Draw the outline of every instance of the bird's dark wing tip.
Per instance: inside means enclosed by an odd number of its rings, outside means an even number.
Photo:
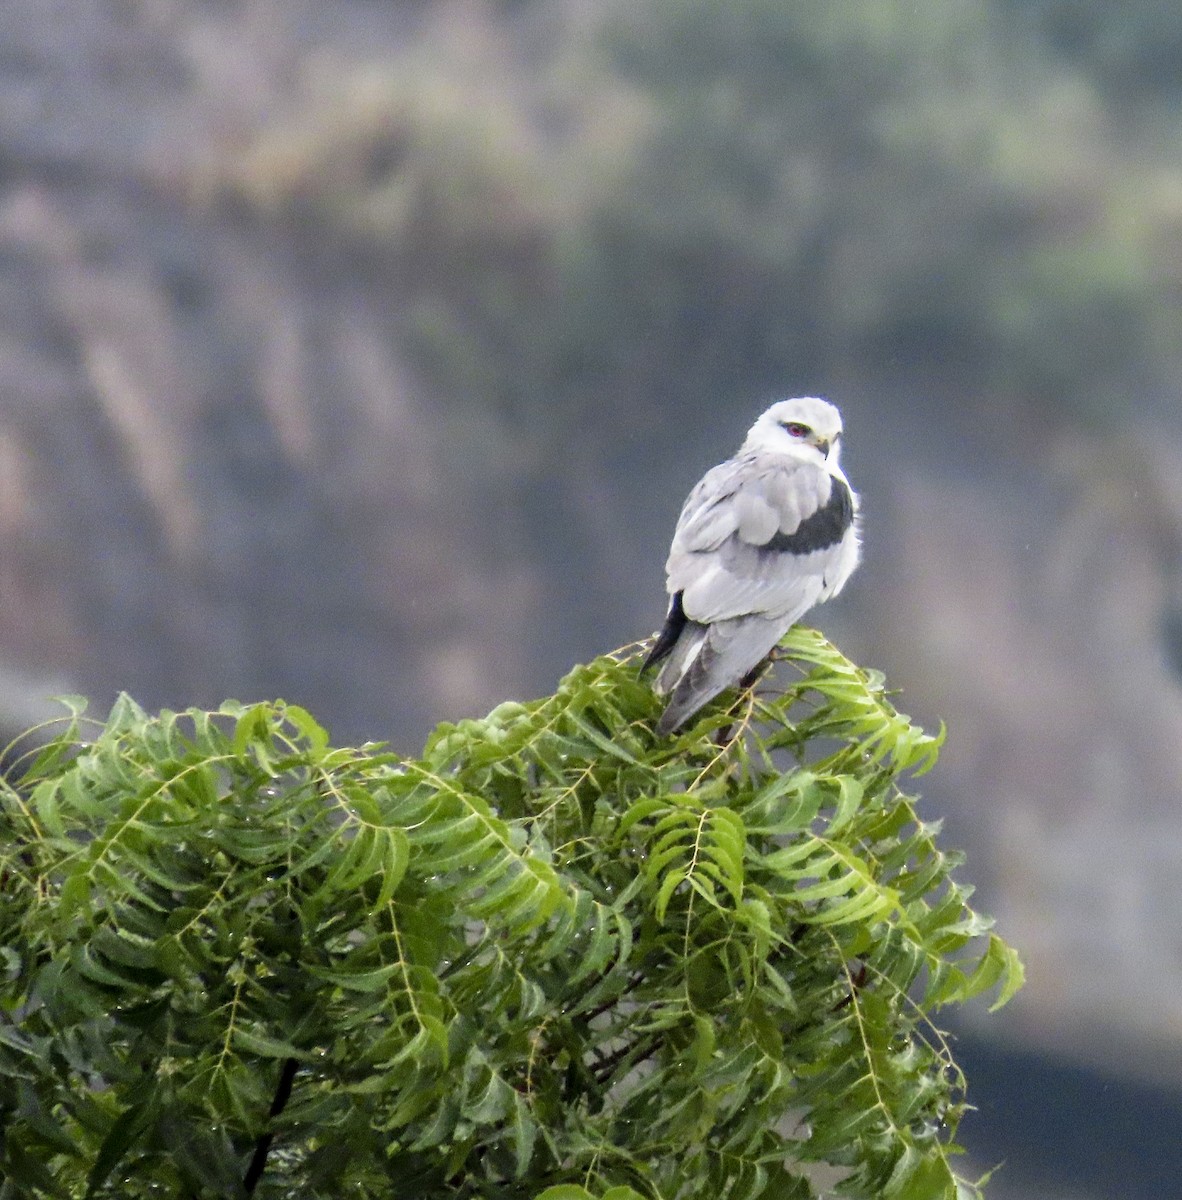
[[[665,622],[641,669],[642,673],[666,658],[672,650],[688,620],[682,607],[682,592],[677,592],[673,596]]]
[[[763,547],[764,551],[803,555],[828,548],[839,543],[854,520],[853,498],[848,487],[840,478],[832,477],[830,497],[826,503],[801,521],[792,533],[777,532]]]

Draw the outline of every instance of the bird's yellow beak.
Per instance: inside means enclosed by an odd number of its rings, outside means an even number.
[[[830,449],[830,444],[827,440],[818,438],[814,443],[826,459]]]

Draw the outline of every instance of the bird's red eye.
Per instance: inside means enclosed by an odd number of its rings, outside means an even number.
[[[808,427],[800,423],[788,422],[783,425],[786,430],[793,438],[802,438],[807,436],[811,431]]]

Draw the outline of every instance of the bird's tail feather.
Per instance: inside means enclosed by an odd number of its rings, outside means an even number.
[[[687,620],[683,626],[676,641],[667,653],[654,683],[654,689],[660,694],[667,694],[673,690],[686,673],[690,665],[701,650],[709,631],[708,626]]]
[[[741,617],[694,628],[692,644],[688,627],[657,680],[663,691],[672,690],[671,700],[656,727],[663,736],[672,732],[722,690],[735,683],[773,649],[784,631],[782,621],[774,621],[759,617]],[[682,643],[691,643],[683,654]]]

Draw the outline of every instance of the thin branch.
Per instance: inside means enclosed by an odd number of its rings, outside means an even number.
[[[263,1174],[270,1149],[274,1139],[274,1130],[269,1128],[257,1141],[253,1155],[243,1180],[244,1191],[252,1196]],[[298,1061],[293,1058],[287,1058],[284,1063],[269,1112],[269,1121],[274,1121],[283,1111],[289,1101],[298,1067]]]
[[[647,1043],[627,1044],[617,1051],[595,1063],[592,1073],[597,1083],[601,1085],[610,1078],[620,1065],[634,1055],[636,1060],[629,1065],[635,1066],[651,1057],[661,1046],[662,1038],[654,1035]]]

